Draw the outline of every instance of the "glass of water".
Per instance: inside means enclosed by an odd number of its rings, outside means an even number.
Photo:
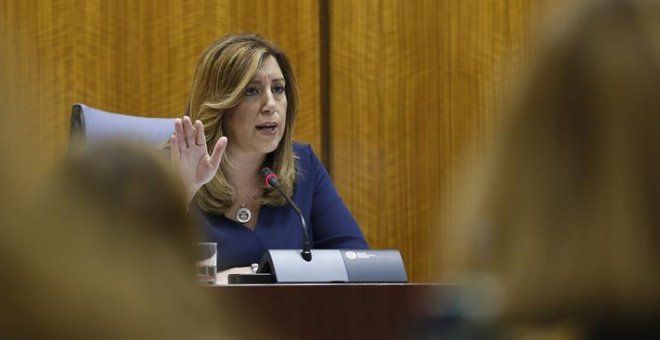
[[[197,272],[197,276],[200,283],[207,284],[215,284],[216,280],[217,268],[217,244],[212,242],[201,242],[197,244],[198,251]]]

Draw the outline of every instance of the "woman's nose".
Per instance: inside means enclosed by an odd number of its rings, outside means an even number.
[[[262,112],[266,114],[270,114],[274,113],[275,107],[275,99],[274,94],[270,91],[264,91],[263,101]]]

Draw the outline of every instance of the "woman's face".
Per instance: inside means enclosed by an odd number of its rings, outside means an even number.
[[[241,102],[226,115],[224,125],[228,138],[228,152],[235,154],[266,154],[274,151],[281,140],[284,132],[286,121],[287,101],[284,76],[274,56],[267,56],[263,60],[259,69],[245,90]]]

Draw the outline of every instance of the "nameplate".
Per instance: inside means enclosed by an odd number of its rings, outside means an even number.
[[[275,282],[281,283],[407,283],[407,277],[402,259],[398,250],[348,250],[326,249],[312,249],[312,261],[305,261],[301,255],[301,250],[295,249],[280,250],[273,249],[266,252],[259,267],[259,273],[272,273]]]

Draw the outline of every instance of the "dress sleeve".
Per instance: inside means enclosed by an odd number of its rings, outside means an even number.
[[[307,145],[306,150],[309,154],[311,162],[309,172],[313,176],[314,186],[314,191],[311,214],[314,242],[314,248],[327,249],[368,249],[368,244],[357,223],[337,192],[326,170],[312,150],[311,146]]]

